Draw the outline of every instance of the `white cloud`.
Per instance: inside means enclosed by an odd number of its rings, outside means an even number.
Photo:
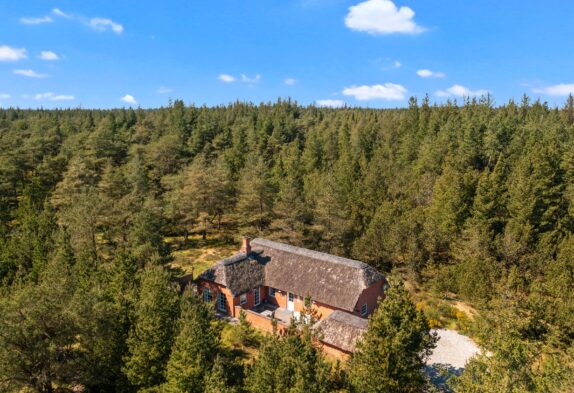
[[[338,108],[345,106],[345,102],[343,100],[331,99],[324,99],[320,100],[316,101],[317,106],[321,107]]]
[[[385,83],[384,85],[378,84],[370,86],[366,85],[358,86],[353,86],[345,88],[342,93],[347,96],[352,96],[361,101],[370,100],[381,99],[390,101],[395,100],[404,100],[407,89],[401,85],[392,83]]]
[[[92,17],[94,18],[87,18],[83,16],[64,12],[58,8],[54,8],[52,11],[53,14],[64,18],[74,20],[79,22],[97,31],[103,32],[108,31],[112,31],[117,34],[123,33],[124,29],[123,25],[112,20],[108,18]]]
[[[11,95],[6,93],[0,93],[0,100],[7,100],[11,98]]]
[[[52,23],[53,19],[49,16],[45,16],[41,17],[24,17],[20,18],[20,22],[27,25],[35,25],[48,23]]]
[[[253,77],[249,77],[249,76],[245,74],[241,74],[239,78],[239,79],[232,75],[228,74],[220,74],[217,79],[225,83],[232,83],[238,81],[239,81],[248,85],[252,87],[256,84],[261,81],[261,75],[257,74]]]
[[[454,96],[465,97],[480,96],[488,94],[488,90],[481,89],[477,90],[472,90],[464,86],[456,84],[445,90],[438,90],[435,94],[440,97],[449,97]]]
[[[535,93],[548,95],[553,96],[566,96],[574,93],[574,83],[569,84],[565,84],[561,83],[563,84],[559,84],[538,88],[534,88],[533,91]]]
[[[414,19],[415,13],[410,7],[402,7],[398,8],[391,0],[367,0],[349,8],[349,12],[345,19],[345,23],[347,27],[353,30],[369,33],[375,35],[379,35],[398,33],[417,34],[426,30],[415,23]]]
[[[288,78],[284,80],[284,84],[290,86],[291,86],[295,85],[298,81],[297,79],[293,78]]]
[[[121,99],[122,101],[131,105],[137,105],[137,101],[136,100],[132,95],[128,94],[125,94]]]
[[[220,74],[218,77],[219,80],[224,82],[227,83],[231,83],[235,81],[236,80],[235,77],[232,76],[227,74]]]
[[[255,77],[251,78],[244,74],[242,74],[241,77],[241,82],[251,84],[258,83],[261,79],[260,73],[259,75],[258,73]]]
[[[27,58],[26,49],[24,48],[15,48],[5,45],[0,46],[0,62],[6,62],[15,61]]]
[[[62,11],[59,8],[55,8],[52,10],[53,14],[54,14],[61,17],[68,18],[68,19],[73,18],[73,15],[71,14],[66,13]]]
[[[52,61],[59,60],[60,58],[55,52],[51,51],[42,51],[39,57],[40,57],[40,59],[47,61]]]
[[[422,69],[417,71],[417,75],[423,78],[442,78],[446,77],[446,74],[442,72],[434,72],[430,70],[426,69]]]
[[[37,72],[30,69],[18,69],[13,71],[14,74],[33,78],[45,78],[49,76],[47,74],[37,73]]]
[[[62,101],[71,100],[73,100],[76,98],[72,95],[57,95],[51,92],[47,92],[49,93],[41,93],[34,95],[34,99],[37,100]]]
[[[173,92],[173,89],[164,86],[160,86],[157,91],[158,94],[167,94]]]
[[[396,60],[395,60],[393,64],[394,66],[394,68],[400,68],[402,65],[400,61]]]
[[[124,31],[124,27],[120,24],[115,22],[110,19],[106,18],[91,18],[88,23],[89,26],[98,31],[103,31],[112,30],[115,34],[120,34]]]

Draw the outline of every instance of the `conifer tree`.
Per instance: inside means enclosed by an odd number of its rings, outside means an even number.
[[[214,316],[210,306],[202,301],[192,290],[186,290],[181,301],[181,314],[177,326],[177,333],[167,366],[167,377],[166,390],[172,392],[204,392],[205,378],[209,374],[218,351],[219,339],[219,331],[213,320]],[[216,373],[221,371],[216,369]]]
[[[75,287],[71,264],[65,249],[59,249],[55,257],[51,259],[45,269],[40,275],[38,284],[28,283],[0,296],[0,388],[4,389],[3,385],[9,387],[8,391],[26,388],[45,393],[52,393],[57,385],[68,384],[79,376],[79,368],[76,341],[78,329],[70,309],[70,303]]]
[[[325,360],[321,350],[314,345],[312,332],[308,323],[302,321],[304,329],[298,329],[294,324],[286,336],[275,335],[272,337],[268,337],[261,347],[259,357],[253,366],[247,379],[247,388],[249,392],[258,393],[301,392],[326,393],[331,391],[330,367]]]
[[[378,309],[370,317],[367,331],[357,345],[357,350],[350,359],[349,378],[353,391],[359,393],[368,392],[395,393],[420,391],[424,385],[423,368],[425,360],[436,343],[436,336],[430,332],[428,323],[422,312],[417,310],[402,282],[391,286],[384,301],[380,301]]]
[[[229,379],[229,368],[227,368],[221,356],[217,356],[215,360],[212,368],[206,376],[205,379],[205,387],[203,391],[205,393],[234,393],[238,391],[237,388],[230,386],[228,379]]]
[[[259,155],[255,156],[250,155],[247,159],[245,166],[238,185],[238,198],[236,210],[239,217],[239,221],[244,225],[255,227],[257,231],[262,232],[269,224],[272,217],[272,213],[274,189],[272,185],[269,170],[262,156]]]
[[[124,372],[132,384],[139,388],[148,388],[162,383],[165,379],[165,371],[173,341],[174,326],[177,314],[178,293],[170,281],[169,275],[160,267],[148,267],[142,272],[139,297],[136,303],[134,313],[134,324],[127,340],[128,353],[125,359]]]

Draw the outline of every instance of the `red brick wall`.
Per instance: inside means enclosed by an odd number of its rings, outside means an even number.
[[[268,297],[268,302],[282,308],[287,308],[287,291],[281,290],[276,289],[275,296],[273,297]],[[324,319],[330,315],[334,311],[339,309],[320,302],[313,301],[313,306],[318,312],[320,316],[320,319]],[[294,311],[299,312],[305,308],[304,297],[294,293]],[[264,287],[267,293],[268,293],[268,287]]]
[[[226,296],[228,309],[227,310],[228,315],[238,318],[241,309],[246,310],[247,319],[254,327],[268,332],[272,332],[272,324],[270,319],[250,311],[254,306],[254,291],[251,290],[246,293],[247,297],[247,303],[240,306],[240,296],[233,297],[229,290],[223,286],[209,281],[198,280],[198,291],[203,298],[203,288],[207,287],[211,289],[213,306],[217,311],[217,295],[220,291]],[[361,294],[353,313],[361,317],[361,306],[366,303],[368,306],[368,312],[369,316],[376,308],[378,298],[384,298],[384,286],[386,281],[383,279],[376,282],[366,289]],[[262,286],[260,289],[260,302],[263,303],[265,299],[270,303],[282,308],[287,308],[287,291],[276,289],[275,296],[272,297],[268,296],[269,288]],[[313,300],[313,306],[318,312],[321,319],[325,319],[334,311],[339,309]],[[341,359],[346,359],[349,355],[347,352],[327,344],[322,343],[323,350],[329,355]],[[300,312],[304,307],[304,297],[295,294],[294,305],[294,310]],[[278,328],[280,331],[288,327],[278,324]]]
[[[321,342],[321,348],[324,353],[331,357],[333,357],[340,360],[346,360],[350,357],[350,353],[328,344]]]
[[[361,317],[361,308],[363,304],[367,303],[368,315],[369,315],[376,309],[378,297],[384,298],[384,289],[385,280],[383,279],[374,283],[363,291],[358,300],[352,313]],[[340,310],[348,312],[348,310],[343,310],[317,301],[313,301],[313,307],[317,310],[320,315],[320,319],[326,319],[334,310]],[[282,308],[287,308],[287,291],[276,289],[276,293],[274,297],[268,297],[268,302]],[[304,296],[295,295],[294,304],[294,311],[300,312],[304,307]],[[268,287],[262,287],[262,291],[268,292]]]
[[[240,296],[233,296],[229,290],[225,286],[204,280],[198,280],[198,288],[199,294],[203,297],[203,288],[207,287],[210,288],[212,295],[212,300],[215,309],[219,311],[217,307],[217,294],[222,291],[226,297],[228,306],[227,314],[233,317],[239,317],[235,310],[235,306],[240,306],[244,309],[252,309],[255,305],[255,295],[254,290],[251,290],[246,293],[247,297],[247,303],[243,305],[240,305]],[[267,296],[267,291],[266,287],[260,287],[260,303],[263,303]]]
[[[212,302],[213,306],[215,310],[220,311],[217,306],[217,301],[218,293],[222,292],[225,296],[227,301],[227,314],[233,316],[234,308],[236,304],[235,300],[237,299],[237,305],[239,302],[239,298],[234,298],[230,291],[224,286],[214,283],[210,281],[203,280],[199,280],[197,285],[199,293],[203,300],[203,291],[206,287],[211,290]]]
[[[361,309],[362,305],[366,303],[368,306],[368,316],[376,309],[377,305],[377,299],[385,297],[384,292],[384,285],[386,281],[383,278],[370,286],[363,291],[358,300],[353,313],[356,315],[361,316]]]
[[[271,319],[261,315],[249,310],[243,310],[245,313],[247,322],[250,322],[253,327],[267,332],[272,332],[273,330]],[[278,322],[277,327],[278,332],[282,332],[287,330],[288,326]],[[235,313],[238,318],[242,309],[240,306],[235,306]]]

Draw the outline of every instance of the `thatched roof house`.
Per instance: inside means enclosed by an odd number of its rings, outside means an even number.
[[[225,286],[236,296],[258,285],[282,289],[304,296],[310,296],[313,300],[330,305],[334,307],[352,312],[363,291],[374,283],[383,279],[382,275],[372,267],[362,262],[325,253],[310,250],[265,239],[257,238],[250,241],[251,250],[249,254],[242,252],[221,261],[203,273],[200,277]]]
[[[215,301],[215,307],[219,312],[236,317],[243,311],[248,314],[248,320],[255,326],[265,330],[272,329],[271,319],[273,315],[286,315],[296,319],[306,307],[312,306],[321,320],[320,324],[324,337],[323,342],[343,354],[347,354],[355,349],[356,342],[366,327],[367,322],[366,317],[376,309],[378,299],[384,297],[386,282],[382,274],[372,267],[362,262],[260,238],[251,240],[246,238],[239,253],[229,258],[221,260],[198,277],[198,288],[206,302]],[[312,305],[304,300],[311,298]],[[282,321],[288,323],[289,317]]]

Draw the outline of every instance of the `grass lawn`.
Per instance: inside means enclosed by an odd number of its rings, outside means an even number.
[[[405,281],[405,285],[411,294],[412,298],[418,309],[423,311],[428,319],[432,328],[443,328],[456,330],[464,334],[472,336],[476,327],[474,321],[475,317],[478,313],[474,308],[461,300],[454,294],[446,294],[441,296],[425,288],[420,287],[410,281]]]
[[[240,243],[235,243],[229,239],[217,234],[209,235],[206,240],[202,240],[201,235],[194,235],[189,237],[186,243],[183,237],[167,237],[163,240],[171,246],[174,259],[171,263],[172,268],[181,268],[187,274],[192,272],[196,276],[213,265],[219,260],[230,256],[237,252],[240,247]]]

